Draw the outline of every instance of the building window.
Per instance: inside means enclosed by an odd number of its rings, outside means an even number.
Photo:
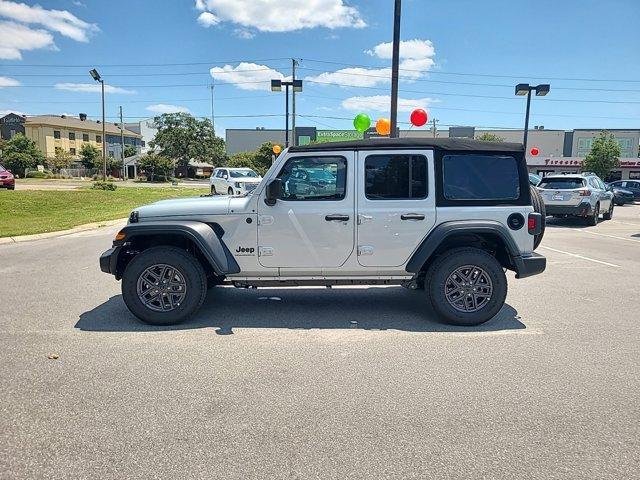
[[[629,179],[640,179],[640,171],[630,171],[629,174]]]
[[[70,154],[72,155],[76,155],[76,148],[70,148]]]
[[[555,173],[555,170],[537,170],[537,175],[543,177],[547,175],[551,175]]]
[[[88,142],[89,140],[89,134],[85,134],[87,133],[83,134],[83,140],[84,142]]]
[[[75,141],[76,137],[74,132],[70,132],[69,135],[69,140],[71,140]]]
[[[54,139],[59,139],[61,138],[61,134],[59,130],[54,130]]]
[[[10,138],[13,138],[16,134],[16,130],[10,130]]]
[[[102,143],[102,136],[100,135],[96,135],[96,142],[98,143]]]

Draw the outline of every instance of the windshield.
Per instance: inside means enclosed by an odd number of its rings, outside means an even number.
[[[248,169],[246,170],[230,170],[230,176],[233,178],[258,178],[259,176],[255,171]]]
[[[547,179],[543,179],[538,186],[539,188],[548,189],[566,190],[571,189],[577,189],[581,188],[585,186],[583,179],[577,178],[551,178]]]

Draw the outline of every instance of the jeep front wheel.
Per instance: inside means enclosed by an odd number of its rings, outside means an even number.
[[[141,320],[152,325],[172,325],[188,319],[199,309],[205,298],[207,290],[207,281],[205,273],[199,262],[190,253],[175,247],[161,246],[148,249],[136,256],[126,267],[122,281],[122,293],[124,302],[132,313]]]
[[[427,284],[425,290],[436,313],[448,323],[464,326],[472,326],[481,324],[493,318],[500,310],[504,304],[507,292],[507,281],[502,266],[493,256],[482,250],[475,248],[456,248],[446,252],[437,259],[430,267],[426,276]]]

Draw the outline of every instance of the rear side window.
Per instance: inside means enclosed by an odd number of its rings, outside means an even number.
[[[420,155],[390,154],[388,155],[370,155],[365,158],[365,193],[367,199],[374,200],[411,199],[422,199],[427,197],[427,157]]]
[[[544,189],[553,189],[560,190],[577,189],[581,188],[585,186],[584,180],[577,178],[549,178],[541,180],[543,181],[537,186]]]
[[[443,169],[444,197],[449,200],[514,200],[520,198],[520,181],[517,160],[510,156],[470,154],[466,155],[460,154],[458,155],[445,155],[442,161]]]

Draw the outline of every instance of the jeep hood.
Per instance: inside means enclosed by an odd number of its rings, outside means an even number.
[[[139,219],[143,220],[151,217],[156,218],[174,216],[199,215],[220,215],[227,214],[229,210],[230,197],[226,196],[209,196],[207,197],[194,197],[166,200],[159,201],[152,204],[146,205],[135,209],[138,213]]]

